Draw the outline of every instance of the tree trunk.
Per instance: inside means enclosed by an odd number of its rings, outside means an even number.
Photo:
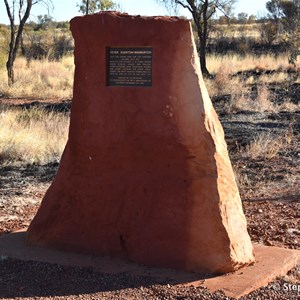
[[[90,14],[89,13],[89,0],[86,0],[86,15]]]
[[[13,62],[12,62],[8,60],[6,64],[8,79],[8,85],[11,86],[12,86],[15,81],[14,74]]]
[[[21,24],[22,20],[22,13],[24,2],[24,0],[19,0],[20,5],[19,10],[19,24]],[[21,52],[24,57],[25,55],[25,50],[23,38],[23,33],[21,33],[20,42]]]
[[[200,61],[201,70],[202,74],[204,77],[208,77],[210,74],[207,68],[206,61],[206,53],[207,39],[207,35],[206,37],[204,32],[203,32],[201,27],[198,27],[197,30],[197,32],[199,40],[198,50]],[[201,26],[201,24],[199,25]]]
[[[202,74],[206,77],[210,75],[206,65],[206,51],[208,35],[208,0],[205,0],[203,4],[202,16],[203,20],[203,24],[199,24],[202,25],[203,28],[201,33],[203,33],[199,36],[200,46],[200,61]]]
[[[202,74],[204,77],[208,77],[210,74],[207,68],[206,61],[206,46],[202,39],[200,39],[199,51],[200,61],[201,70]]]
[[[23,34],[21,36],[21,42],[20,40],[21,45],[19,46],[21,46],[21,50],[22,56],[26,57],[26,50],[24,45]]]
[[[15,41],[15,25],[13,24],[12,23],[10,28],[11,32],[10,41],[9,47],[9,50],[8,59],[6,63],[6,66],[8,78],[8,85],[10,86],[15,82],[13,66],[14,62],[13,51],[14,53]]]
[[[15,10],[14,5],[12,12],[7,0],[4,0],[7,12],[10,22],[10,27],[11,35],[10,40],[8,60],[7,61],[6,66],[8,77],[8,85],[10,86],[15,82],[14,73],[14,62],[16,58],[18,49],[21,41],[23,29],[26,22],[30,14],[30,13],[32,6],[32,0],[27,0],[27,6],[23,17],[22,19],[19,11],[19,15],[20,21],[16,36],[15,33],[16,26],[15,23],[15,18],[14,14]],[[20,12],[23,5],[23,1],[20,1]]]
[[[210,74],[207,68],[206,63],[206,49],[208,34],[208,18],[207,14],[208,4],[208,0],[204,0],[202,6],[203,7],[199,10],[192,1],[190,2],[191,8],[190,10],[193,16],[193,19],[195,23],[197,29],[197,33],[199,41],[198,50],[200,61],[201,70],[204,77],[208,77]]]

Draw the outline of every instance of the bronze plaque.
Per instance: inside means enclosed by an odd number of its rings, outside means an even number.
[[[121,86],[152,87],[152,47],[135,47],[127,48],[108,48],[108,70],[107,82],[108,86]]]

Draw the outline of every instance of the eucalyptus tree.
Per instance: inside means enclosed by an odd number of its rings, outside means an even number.
[[[209,30],[210,26],[209,21],[212,17],[212,16],[218,12],[224,15],[229,18],[231,11],[236,0],[156,0],[160,3],[164,4],[168,8],[174,8],[175,10],[181,7],[188,10],[190,12],[195,25],[199,42],[198,43],[198,50],[200,58],[201,70],[204,76],[210,75],[206,64],[206,55],[207,43],[209,35]]]
[[[6,63],[6,67],[8,76],[8,83],[10,87],[15,81],[14,70],[14,64],[20,44],[22,39],[22,35],[24,28],[24,26],[29,17],[31,12],[32,6],[39,3],[46,6],[48,9],[52,6],[52,2],[49,0],[4,0],[5,5],[7,13],[10,23],[10,40],[9,45],[8,58]],[[16,18],[18,18],[18,25],[16,22]]]
[[[276,24],[277,33],[278,33],[279,24],[281,28],[281,35],[289,47],[290,56],[289,59],[290,63],[295,64],[297,58],[300,54],[300,0],[271,0],[266,3],[266,7],[269,13],[268,15],[269,19],[274,21]]]
[[[81,0],[81,2],[77,4],[78,9],[79,7],[79,12],[86,15],[88,14],[92,14],[98,11],[108,10],[113,9],[118,9],[118,6],[114,1],[110,0]]]

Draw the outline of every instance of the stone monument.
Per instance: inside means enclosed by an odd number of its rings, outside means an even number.
[[[75,63],[74,96],[72,105],[69,137],[58,172],[27,232],[28,244],[91,254],[120,257],[150,266],[168,267],[200,272],[226,273],[250,264],[254,262],[253,249],[246,227],[246,222],[228,153],[223,131],[204,84],[200,70],[198,58],[189,21],[175,17],[150,17],[132,16],[115,12],[102,12],[98,14],[74,18],[71,22],[71,28],[75,41]]]

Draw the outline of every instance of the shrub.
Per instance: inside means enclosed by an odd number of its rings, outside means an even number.
[[[61,58],[65,55],[73,51],[74,47],[72,37],[68,34],[60,32],[57,32],[57,30],[50,31],[39,31],[35,32],[33,31],[28,34],[26,40],[28,41],[25,45],[25,55],[28,62],[32,60],[41,59],[57,60]]]
[[[243,157],[254,159],[260,158],[265,159],[271,159],[276,157],[280,151],[282,151],[286,146],[286,145],[291,143],[294,138],[293,130],[290,128],[281,135],[275,135],[270,132],[266,133],[262,133],[256,136],[256,138],[247,146],[240,150]]]
[[[269,22],[267,23],[263,22],[260,29],[261,39],[262,43],[270,45],[272,45],[275,40],[276,40],[277,36],[277,28],[276,24]]]
[[[51,55],[48,57],[51,59],[56,59],[56,60],[61,58],[65,55],[73,51],[74,46],[73,43],[73,39],[69,36],[63,35],[59,35],[61,36],[55,36],[53,42],[51,49]]]

